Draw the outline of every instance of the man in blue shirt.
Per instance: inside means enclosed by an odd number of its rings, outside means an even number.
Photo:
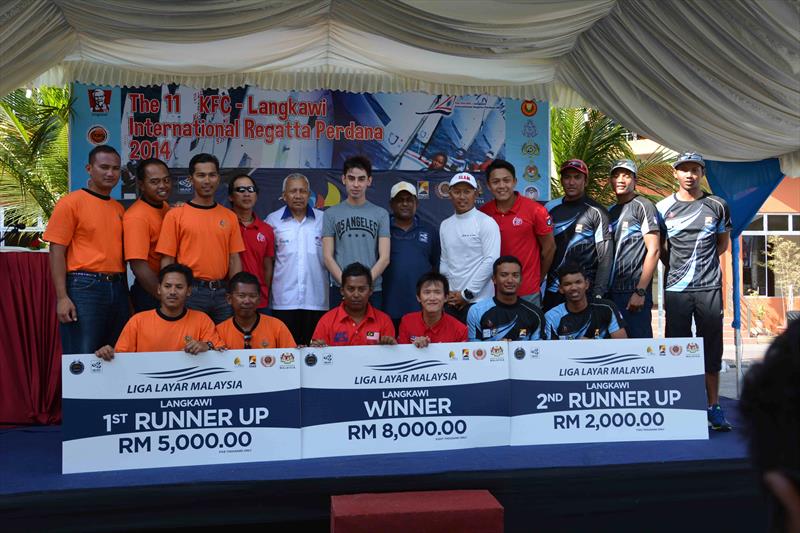
[[[438,270],[440,255],[439,231],[421,220],[416,214],[417,204],[417,191],[411,183],[401,181],[393,186],[390,192],[390,206],[392,213],[390,218],[391,248],[390,263],[383,275],[383,310],[391,317],[397,328],[401,319],[405,314],[420,310],[420,305],[416,298],[416,282],[423,274]]]

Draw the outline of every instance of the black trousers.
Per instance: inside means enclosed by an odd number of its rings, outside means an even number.
[[[723,313],[721,288],[707,290],[676,292],[665,291],[665,298],[664,302],[666,318],[665,336],[669,338],[674,337],[692,337],[691,324],[693,316],[696,325],[697,335],[704,339],[705,373],[715,373],[720,371],[723,351],[722,333],[723,329]]]
[[[272,309],[271,315],[285,323],[292,335],[295,341],[299,345],[309,345],[315,328],[320,319],[326,311],[307,310],[303,309],[289,310],[276,310]]]

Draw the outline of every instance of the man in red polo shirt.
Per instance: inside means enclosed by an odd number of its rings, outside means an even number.
[[[523,275],[518,296],[541,308],[541,282],[551,266],[556,247],[552,231],[552,222],[549,214],[543,206],[515,191],[517,181],[514,166],[505,160],[495,159],[486,169],[487,185],[494,199],[481,207],[481,211],[493,218],[500,228],[501,240],[500,256],[515,256],[521,261]]]
[[[269,291],[272,281],[275,251],[275,241],[274,232],[271,226],[257,217],[253,211],[258,197],[258,187],[251,176],[244,174],[232,178],[228,186],[229,199],[233,210],[239,221],[239,226],[246,250],[240,253],[243,271],[251,273],[259,279],[261,311],[265,311],[269,304]]]
[[[312,347],[371,345],[396,345],[394,326],[389,316],[370,305],[369,300],[372,293],[372,278],[370,270],[360,263],[352,263],[342,271],[341,280],[342,303],[322,316],[313,333],[311,343]]]
[[[449,291],[449,284],[447,278],[438,272],[429,272],[420,277],[416,285],[416,296],[423,310],[404,315],[400,323],[398,338],[399,344],[408,344],[412,343],[419,348],[423,348],[432,343],[468,342],[468,333],[466,325],[442,311]]]

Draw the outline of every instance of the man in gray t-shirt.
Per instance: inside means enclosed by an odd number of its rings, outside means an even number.
[[[374,291],[369,303],[380,309],[382,305],[381,275],[389,264],[390,250],[390,229],[389,216],[386,210],[367,201],[365,192],[372,182],[370,161],[366,157],[357,156],[346,159],[342,178],[348,197],[341,203],[326,210],[324,216],[322,239],[324,260],[331,277],[330,308],[338,306],[342,298],[340,290],[342,270],[350,264],[358,262],[370,269],[374,283]]]

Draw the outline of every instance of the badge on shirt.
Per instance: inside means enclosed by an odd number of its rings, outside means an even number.
[[[488,328],[486,328],[482,330],[482,334],[483,338],[488,338],[492,336],[492,330]]]
[[[367,331],[365,335],[365,339],[369,342],[376,342],[376,344],[379,340],[380,336],[378,331]]]
[[[709,217],[705,217],[705,221],[704,223],[705,225],[709,225],[713,224],[712,217],[708,216]]]
[[[266,238],[262,233],[258,232],[256,236],[258,242],[265,242],[266,240]]]
[[[423,243],[428,243],[429,241],[429,236],[428,232],[420,232],[419,235],[419,241]]]
[[[337,343],[344,343],[348,342],[348,337],[347,332],[339,331],[334,334],[334,342]]]
[[[583,228],[583,224],[579,224],[581,223],[577,224],[576,223],[575,229],[575,233],[579,233],[582,232]]]
[[[527,337],[527,329],[520,329],[519,332],[519,338],[522,338]]]
[[[519,217],[514,217],[512,221],[513,226],[519,226],[523,224],[523,220]]]
[[[621,230],[622,229],[624,231],[628,229],[629,225],[628,221],[623,221]]]
[[[545,220],[547,226],[550,227],[552,226],[552,220],[551,216],[548,215],[546,218],[546,222]]]

